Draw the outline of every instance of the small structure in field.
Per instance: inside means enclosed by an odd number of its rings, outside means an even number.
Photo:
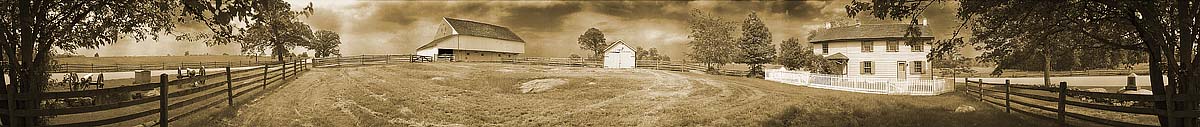
[[[604,64],[604,68],[634,68],[636,60],[635,58],[636,54],[635,50],[634,50],[620,41],[617,41],[610,45],[610,47],[605,50],[604,59],[603,58]]]
[[[480,22],[450,18],[443,18],[445,22],[440,24],[438,31],[432,41],[420,47],[416,50],[416,54],[422,56],[431,56],[443,60],[447,59],[460,60],[499,60],[502,58],[507,58],[514,57],[525,52],[525,41],[505,27]]]

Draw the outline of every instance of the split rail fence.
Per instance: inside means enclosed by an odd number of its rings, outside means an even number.
[[[311,60],[314,67],[330,67],[351,66],[378,65],[398,63],[408,63],[431,62],[435,61],[432,56],[408,55],[398,55],[391,54],[387,55],[363,55],[340,57],[335,57],[315,58]],[[589,60],[581,58],[562,58],[540,57],[521,57],[519,58],[504,58],[497,60],[460,60],[458,61],[471,62],[506,63],[512,64],[535,65],[600,68],[603,68],[603,61],[595,60]],[[699,63],[694,63],[683,61],[642,60],[635,61],[635,68],[677,71],[684,71],[695,70],[702,71],[707,68]],[[744,76],[749,72],[745,70],[719,69],[722,75],[737,76]]]
[[[85,106],[42,109],[1,109],[0,113],[12,117],[53,117],[63,115],[76,115],[88,113],[123,114],[115,117],[87,119],[83,122],[69,123],[52,123],[42,126],[101,126],[136,120],[157,114],[157,121],[137,121],[141,123],[154,123],[150,125],[164,125],[200,111],[205,110],[224,102],[233,107],[234,98],[243,96],[255,90],[262,92],[271,84],[294,78],[301,72],[308,70],[304,61],[297,61],[274,64],[267,64],[250,69],[238,70],[230,70],[231,65],[225,65],[225,72],[189,77],[169,81],[169,77],[166,73],[159,75],[159,83],[147,83],[109,88],[77,91],[51,92],[19,94],[6,94],[0,95],[0,100],[7,101],[9,107],[14,107],[14,100],[30,100],[36,102],[50,100],[76,98],[90,98],[108,95],[128,95],[132,93],[142,93],[157,90],[158,95],[115,102]],[[157,108],[128,113],[129,110],[120,110],[124,108],[142,107],[138,105],[149,104],[158,102]],[[203,84],[195,87],[178,87],[184,84]],[[210,99],[220,99],[219,95],[225,95],[224,99],[214,101]],[[181,90],[172,90],[170,86],[175,86]],[[216,80],[220,82],[206,82],[207,80]]]
[[[1140,106],[1132,105],[1126,106],[1093,102],[1075,101],[1085,97],[1090,100],[1112,100],[1120,102],[1137,102],[1150,103],[1158,101],[1175,102],[1190,100],[1195,101],[1196,97],[1178,97],[1170,98],[1165,96],[1095,92],[1068,89],[1066,82],[1061,82],[1056,86],[1046,86],[1017,84],[1003,83],[988,83],[978,79],[974,81],[963,79],[967,82],[965,90],[970,95],[978,95],[979,100],[1004,107],[1007,112],[1015,111],[1021,113],[1042,118],[1055,120],[1061,125],[1068,125],[1066,121],[1068,117],[1092,123],[1114,126],[1129,127],[1151,127],[1160,125],[1141,124],[1108,119],[1066,111],[1068,105],[1081,108],[1116,112],[1137,114],[1166,116],[1174,118],[1196,118],[1200,115],[1200,111],[1193,110],[1189,111],[1165,110],[1153,108],[1149,106]],[[1039,110],[1055,113],[1054,117],[1037,114],[1035,110]],[[1029,110],[1014,109],[1012,104],[1020,105]],[[1038,104],[1055,103],[1058,106],[1047,106]]]
[[[560,58],[538,57],[524,57],[522,58],[505,58],[498,61],[486,61],[489,62],[495,62],[515,64],[534,65],[556,66],[579,67],[603,68],[603,61],[595,60],[589,60],[581,58]],[[675,71],[689,71],[693,70],[698,71],[703,71],[707,69],[703,64],[684,61],[674,61],[652,60],[637,60],[635,63],[635,68]],[[735,76],[745,76],[749,72],[745,70],[718,69],[722,75]]]
[[[75,64],[67,63],[51,65],[50,73],[85,73],[108,72],[119,72],[139,70],[171,70],[183,68],[193,68],[191,69],[206,67],[217,67],[230,66],[235,67],[258,66],[269,64],[275,62],[257,62],[244,61],[240,62],[200,62],[178,63],[145,64]]]
[[[428,56],[410,55],[398,55],[391,54],[387,55],[362,55],[343,57],[340,56],[336,57],[312,58],[312,62],[314,67],[330,67],[353,66],[376,65],[388,64],[395,63],[405,63],[428,62],[432,61],[432,58]]]

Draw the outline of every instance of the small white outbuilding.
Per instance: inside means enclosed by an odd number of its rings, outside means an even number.
[[[634,68],[636,60],[635,58],[636,54],[635,50],[634,50],[620,41],[617,41],[610,45],[606,50],[604,57],[604,68]]]

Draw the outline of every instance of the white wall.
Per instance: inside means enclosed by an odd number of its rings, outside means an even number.
[[[636,54],[633,49],[623,44],[618,44],[605,52],[604,63],[604,68],[634,68],[636,62],[635,57]]]
[[[903,41],[899,41],[899,48],[898,52],[886,52],[887,41],[877,40],[872,40],[873,52],[862,52],[861,47],[862,41],[846,41],[822,42],[823,43],[829,43],[829,53],[822,53],[820,43],[813,43],[813,52],[824,56],[839,53],[841,53],[849,58],[846,69],[846,74],[850,76],[872,77],[883,78],[893,78],[897,77],[898,61],[904,61],[907,65],[908,78],[917,77],[923,77],[923,75],[928,74],[931,66],[926,57],[930,48],[930,44],[925,44],[922,52],[912,52],[910,45],[905,45]],[[861,72],[861,65],[863,61],[873,61],[874,65],[874,74],[869,74],[863,75]],[[925,61],[922,66],[925,74],[919,74],[914,71],[914,63],[910,61]]]

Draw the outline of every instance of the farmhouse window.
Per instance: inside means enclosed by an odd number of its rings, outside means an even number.
[[[921,42],[917,42],[912,44],[911,47],[911,51],[914,52],[923,52],[924,48],[924,43],[926,42],[922,41]]]
[[[913,67],[914,67],[913,69],[915,73],[919,74],[923,74],[923,65],[924,61],[911,61],[913,62]]]
[[[829,43],[821,43],[822,53],[825,54],[829,53]]]
[[[864,74],[873,74],[873,61],[863,61],[862,64],[862,69],[861,73]]]
[[[870,41],[864,41],[860,44],[862,45],[861,51],[862,50],[861,52],[873,52],[873,43]]]
[[[886,44],[887,45],[886,50],[888,52],[898,52],[899,44],[899,42],[897,41],[887,41]]]

